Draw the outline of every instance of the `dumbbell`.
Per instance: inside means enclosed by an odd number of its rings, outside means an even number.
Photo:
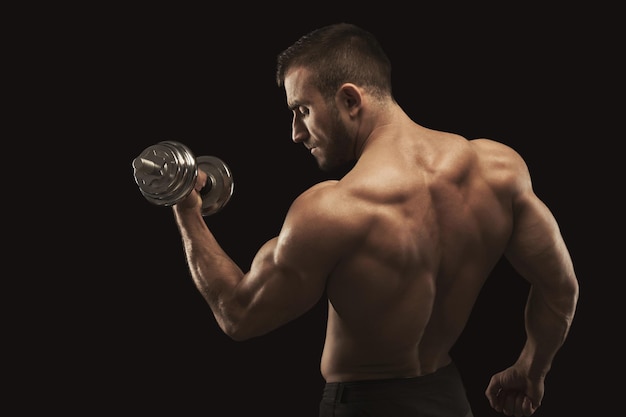
[[[134,178],[142,194],[150,203],[161,206],[172,206],[179,202],[189,195],[194,188],[199,169],[207,174],[207,182],[200,192],[202,203],[201,213],[204,217],[218,212],[229,202],[234,190],[234,184],[232,174],[229,168],[221,159],[214,156],[200,156],[196,158],[188,147],[179,142],[173,141],[162,141],[145,149],[132,163]]]

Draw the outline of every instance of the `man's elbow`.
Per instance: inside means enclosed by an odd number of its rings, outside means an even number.
[[[578,280],[574,277],[570,280],[569,291],[570,309],[571,311],[569,319],[570,323],[572,322],[577,307],[580,294],[580,290]]]
[[[232,317],[227,320],[218,320],[218,323],[223,332],[230,338],[235,341],[245,341],[261,335],[265,333],[256,328],[252,322],[243,315],[236,317],[237,318]]]
[[[235,341],[239,342],[248,340],[256,336],[255,335],[247,331],[243,328],[238,326],[231,326],[226,327],[222,327],[223,332],[230,338]]]
[[[551,307],[554,312],[564,320],[568,328],[571,326],[576,312],[579,296],[579,284],[575,276],[570,276],[560,288],[560,295],[551,303]]]

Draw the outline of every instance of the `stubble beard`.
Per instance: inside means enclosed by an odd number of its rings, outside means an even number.
[[[352,155],[352,142],[347,129],[340,117],[338,111],[334,108],[330,135],[327,136],[332,139],[328,143],[322,158],[316,158],[319,168],[324,172],[331,172],[340,169],[344,167],[354,160],[354,155]]]

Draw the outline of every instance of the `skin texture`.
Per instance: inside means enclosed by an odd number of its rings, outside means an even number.
[[[451,362],[449,352],[464,328],[480,290],[498,260],[504,255],[531,286],[525,313],[527,340],[516,362],[492,378],[485,392],[492,407],[506,415],[529,416],[540,406],[544,393],[544,379],[570,328],[578,297],[578,285],[570,257],[552,213],[533,192],[529,171],[520,155],[504,144],[488,139],[468,140],[456,134],[432,130],[414,122],[390,96],[372,95],[369,89],[352,83],[343,83],[332,98],[326,100],[311,80],[312,72],[305,66],[297,65],[286,70],[284,85],[288,107],[293,111],[292,140],[307,147],[322,169],[330,169],[356,159],[354,167],[338,181],[324,181],[301,194],[290,206],[279,234],[260,248],[247,272],[239,268],[220,246],[201,215],[199,194],[195,192],[173,207],[192,278],[212,310],[220,329],[237,341],[260,336],[303,315],[324,296],[328,296],[328,323],[320,371],[327,382],[418,376],[431,373]],[[203,188],[207,176],[200,171],[195,190]]]

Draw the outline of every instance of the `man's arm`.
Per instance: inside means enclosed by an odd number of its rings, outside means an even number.
[[[172,208],[181,235],[185,254],[191,275],[198,289],[212,310],[217,322],[224,332],[234,339],[241,340],[264,334],[299,316],[311,308],[323,295],[327,276],[333,263],[332,253],[316,248],[327,240],[318,237],[319,230],[308,216],[317,199],[309,197],[310,193],[301,196],[292,204],[280,234],[263,245],[254,258],[249,271],[245,274],[222,248],[209,229],[200,211],[201,200],[196,190],[202,189],[203,176],[199,177],[195,192]],[[329,254],[325,259],[323,253]]]
[[[520,358],[528,362],[531,376],[545,377],[550,369],[553,358],[565,340],[570,328],[574,316],[578,298],[578,284],[571,258],[556,221],[546,206],[534,195],[522,197],[527,201],[516,203],[515,224],[512,238],[506,253],[507,258],[518,272],[531,283],[531,287],[525,309],[525,321],[527,340]]]
[[[556,220],[548,208],[533,192],[526,166],[522,164],[521,174],[518,178],[518,191],[513,200],[514,225],[506,255],[512,266],[529,282],[531,286],[525,309],[525,326],[527,339],[516,363],[511,367],[493,376],[486,393],[491,404],[496,410],[531,415],[541,403],[544,393],[544,380],[551,367],[553,359],[564,342],[571,326],[577,304],[579,288],[572,261]]]

